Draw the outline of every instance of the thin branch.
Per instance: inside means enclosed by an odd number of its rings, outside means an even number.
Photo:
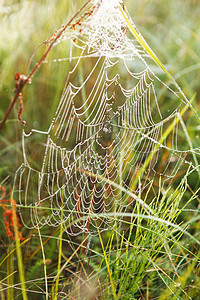
[[[125,12],[125,0],[123,0],[123,9]]]
[[[80,13],[92,0],[88,0],[77,12],[63,28],[60,32],[51,43],[46,51],[39,61],[37,63],[30,73],[26,78],[24,74],[24,79],[20,84],[20,85],[15,91],[15,95],[0,125],[0,131],[1,131],[5,123],[15,104],[19,96],[27,82],[30,82],[31,77],[32,77],[39,68],[47,56],[53,46],[56,42],[61,36],[64,32],[71,24],[73,21]],[[39,48],[43,43],[36,48],[31,57],[25,70],[25,74],[29,66],[35,54]]]

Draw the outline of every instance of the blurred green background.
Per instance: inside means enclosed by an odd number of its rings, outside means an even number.
[[[125,3],[132,18],[150,46],[176,79],[189,99],[197,92],[195,108],[199,112],[200,58],[199,54],[200,34],[200,3],[196,0],[167,0],[125,0]],[[1,30],[0,39],[0,119],[2,119],[14,95],[13,90],[15,86],[14,75],[17,72],[23,73],[27,63],[34,49],[50,35],[59,26],[66,23],[70,18],[85,1],[79,0],[75,1],[69,0],[45,0],[39,1],[27,0],[0,0],[0,26]],[[47,130],[58,102],[68,70],[68,65],[64,63],[56,63],[56,71],[51,64],[43,65],[33,78],[31,85],[27,85],[23,91],[24,105],[23,118],[27,121],[26,132],[31,128],[42,130]],[[21,142],[21,133],[22,127],[17,118],[19,103],[17,103],[0,135],[0,183],[8,176],[12,179],[14,172],[22,161]],[[192,121],[188,121],[188,130],[191,131],[191,136],[198,138],[198,132],[200,128],[192,128]],[[42,53],[37,53],[35,63]]]
[[[195,93],[196,95],[193,105],[200,116],[200,56],[199,52],[200,38],[200,0],[124,0],[130,15],[147,42],[177,81],[189,100]],[[15,84],[15,72],[23,73],[30,57],[36,47],[50,36],[60,25],[65,24],[86,1],[80,0],[27,0],[0,0],[0,120],[2,120],[13,97]],[[23,91],[24,109],[22,117],[27,123],[25,129],[27,133],[33,128],[43,131],[48,130],[50,124],[61,95],[65,80],[69,71],[69,63],[63,62],[43,64],[33,77],[31,85],[27,84]],[[11,191],[15,172],[23,161],[22,147],[22,131],[23,127],[18,120],[19,103],[17,102],[3,129],[0,133],[0,183],[7,188],[7,192]],[[195,125],[193,113],[187,113],[183,118],[194,147],[200,147],[199,137],[200,125]],[[55,47],[54,56],[61,57],[67,57],[70,49]],[[49,257],[55,257],[57,244],[51,241],[53,246],[47,247],[52,253]],[[37,62],[46,48],[44,46],[35,56],[32,66]],[[190,222],[193,215],[189,212],[181,215],[183,220]],[[199,235],[199,221],[192,223],[192,229]],[[95,241],[95,247],[100,248],[99,241]],[[157,280],[155,276],[155,289],[157,294]],[[167,108],[164,96],[162,105]],[[36,264],[33,274],[35,277],[35,269],[40,270]],[[51,60],[52,52],[47,59]],[[197,253],[195,248],[190,251]],[[188,194],[187,201],[192,196]],[[186,237],[184,244],[188,245]],[[193,208],[197,206],[196,201]],[[39,263],[36,256],[35,261]]]

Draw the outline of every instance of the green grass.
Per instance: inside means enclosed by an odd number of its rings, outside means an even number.
[[[29,230],[21,228],[25,241],[21,242],[17,239],[13,241],[6,236],[3,220],[3,209],[0,208],[0,299],[7,299],[120,299],[200,299],[200,271],[199,267],[200,253],[199,241],[200,225],[199,174],[191,169],[186,170],[167,191],[156,190],[152,182],[146,192],[141,194],[135,203],[132,211],[128,211],[125,216],[122,212],[107,215],[107,219],[114,218],[122,220],[111,231],[99,232],[90,240],[88,235],[71,237],[64,233],[63,228],[50,228],[46,226],[40,229]],[[200,114],[199,104],[200,94],[200,58],[199,54],[200,34],[200,7],[198,1],[150,0],[144,1],[126,0],[126,5],[131,16],[156,55],[175,79],[188,99],[193,99],[192,105],[199,116]],[[0,119],[2,119],[13,96],[14,83],[14,73],[23,71],[33,50],[59,26],[65,24],[84,2],[80,0],[76,1],[64,0],[24,1],[4,0],[0,12],[1,35],[0,36]],[[23,92],[24,102],[23,118],[27,121],[27,132],[32,128],[47,131],[57,105],[70,64],[44,64],[33,78],[32,84],[26,86]],[[11,193],[15,172],[23,160],[21,144],[21,126],[17,118],[19,104],[17,103],[4,128],[0,134],[0,183],[7,188],[7,194]],[[186,136],[187,144],[182,145],[183,149],[200,147],[199,132],[200,128],[193,113],[184,110],[181,121],[183,126],[179,133],[179,137]],[[169,105],[165,99],[165,90],[160,92],[160,105],[167,110]],[[134,196],[124,190],[118,182],[112,183],[127,198]],[[198,157],[193,155],[194,166],[199,164]],[[35,158],[30,149],[30,160]],[[41,51],[36,57],[34,63],[40,57]],[[15,221],[15,237],[18,230]],[[144,165],[144,169],[148,166],[148,162]],[[168,127],[168,131],[173,129]]]

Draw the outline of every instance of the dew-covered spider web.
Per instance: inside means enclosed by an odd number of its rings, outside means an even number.
[[[59,226],[62,221],[64,230],[70,234],[77,235],[84,232],[92,234],[97,234],[97,227],[102,231],[113,227],[116,221],[114,217],[108,217],[109,213],[115,213],[122,214],[127,211],[132,211],[136,202],[140,202],[147,213],[151,213],[148,205],[143,202],[145,193],[150,189],[165,192],[178,178],[183,177],[187,170],[197,168],[199,149],[193,147],[187,140],[187,129],[182,118],[187,102],[178,89],[166,76],[140,44],[130,33],[121,11],[122,3],[118,0],[93,1],[92,7],[77,22],[61,35],[54,47],[70,47],[70,55],[47,61],[47,63],[54,63],[68,60],[71,68],[54,116],[47,132],[42,132],[33,129],[30,133],[23,132],[23,143],[24,162],[16,172],[14,190],[14,197],[19,204],[22,221],[29,228],[46,225]],[[34,134],[45,137],[46,141],[42,145],[44,154],[41,162],[37,161],[38,168],[34,167],[26,152],[27,140]],[[130,24],[136,29],[135,24],[128,16]]]

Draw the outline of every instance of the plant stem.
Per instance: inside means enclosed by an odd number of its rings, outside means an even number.
[[[0,131],[1,131],[5,123],[15,104],[17,100],[19,95],[26,84],[28,82],[30,82],[30,79],[39,68],[49,53],[51,49],[56,42],[62,35],[66,29],[70,26],[73,21],[80,13],[91,1],[92,0],[88,0],[77,12],[71,19],[63,28],[60,32],[51,43],[46,51],[41,58],[37,63],[30,73],[17,90],[13,99],[2,121],[0,124]],[[36,48],[36,49],[32,55],[28,63],[28,67],[29,66],[32,59],[36,52],[43,43]],[[26,68],[25,73],[27,69],[28,68]]]
[[[106,265],[110,281],[111,285],[112,292],[113,294],[113,298],[116,299],[116,293],[114,285],[112,278],[112,273],[110,269],[107,257],[103,243],[100,232],[98,226],[97,229],[101,245],[103,252]]]
[[[18,263],[19,275],[21,283],[22,293],[23,300],[28,300],[26,289],[25,281],[24,270],[23,262],[22,258],[21,247],[19,237],[19,235],[17,223],[17,219],[15,205],[13,199],[11,199],[12,208],[13,220],[14,225],[15,241],[16,245],[17,259]]]
[[[173,77],[167,70],[160,60],[152,50],[146,42],[142,36],[131,23],[125,11],[119,5],[119,8],[125,21],[131,32],[136,39],[142,47],[150,56],[154,61],[163,71],[174,85],[178,90],[180,93],[185,104],[186,104],[191,108],[195,115],[199,122],[200,120],[200,118],[188,99],[187,98],[182,90]]]

